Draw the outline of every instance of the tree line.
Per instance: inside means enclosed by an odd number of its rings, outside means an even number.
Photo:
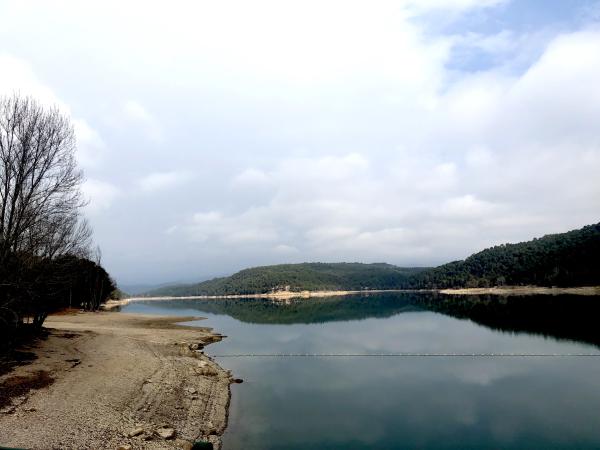
[[[316,263],[286,264],[245,269],[228,277],[221,277],[195,284],[166,286],[150,291],[145,295],[169,296],[260,294],[281,290],[299,291],[338,290],[442,289],[446,288],[485,287],[511,285],[563,286],[583,286],[600,285],[600,224],[595,224],[565,233],[549,235],[521,243],[499,245],[474,254],[462,261],[456,261],[433,268],[404,268],[386,264],[332,263]]]
[[[80,212],[85,204],[80,188],[84,179],[82,171],[77,167],[75,133],[69,118],[56,107],[47,108],[34,99],[15,95],[0,98],[0,347],[5,346],[23,331],[40,329],[48,314],[68,306],[95,310],[115,289],[115,284],[101,265],[99,256],[92,260],[91,228]]]
[[[474,254],[462,261],[455,261],[415,275],[407,286],[415,288],[444,288],[483,287],[511,285],[559,286],[563,287],[600,285],[600,223],[564,233],[548,235],[521,243],[499,245]]]
[[[387,289],[399,288],[407,283],[411,276],[425,269],[419,268],[404,268],[382,263],[367,264],[357,263],[303,263],[299,264],[286,264],[249,268],[236,273],[229,277],[221,277],[195,284],[184,285],[166,286],[147,292],[149,296],[227,295],[265,293],[286,290],[293,291],[342,290]]]

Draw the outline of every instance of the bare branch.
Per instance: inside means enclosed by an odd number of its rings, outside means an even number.
[[[85,203],[81,194],[80,187],[83,181],[83,173],[77,168],[75,154],[76,147],[74,131],[69,119],[56,108],[47,109],[31,98],[15,95],[0,98],[0,261],[10,252],[27,252],[46,257],[53,257],[69,253],[81,255],[90,253],[91,237],[90,228],[80,215],[80,210]]]

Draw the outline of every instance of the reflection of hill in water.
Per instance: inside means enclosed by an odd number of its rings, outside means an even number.
[[[229,299],[207,300],[168,300],[169,308],[193,309],[204,312],[216,314],[225,314],[243,322],[261,324],[305,324],[355,320],[370,318],[383,318],[390,317],[399,313],[418,309],[414,303],[403,297],[387,295],[357,296],[302,299],[296,299],[286,302],[274,301],[270,299]]]
[[[435,294],[394,293],[343,297],[299,299],[285,303],[264,299],[179,300],[168,300],[168,308],[193,309],[208,313],[228,315],[243,322],[261,324],[305,324],[355,320],[370,318],[385,318],[409,311],[433,311],[457,318],[466,319],[495,330],[507,332],[522,332],[547,336],[559,339],[578,341],[600,346],[600,333],[597,321],[600,305],[598,297],[572,296],[533,296],[515,297],[479,296],[447,296]]]
[[[558,339],[576,341],[595,345],[600,347],[600,327],[598,327],[598,319],[600,311],[600,298],[596,296],[577,296],[561,295],[553,296],[543,295],[518,297],[514,296],[507,297],[487,296],[440,296],[435,297],[431,296],[423,296],[419,302],[423,309],[434,311],[458,318],[469,319],[474,322],[492,329],[507,332],[521,332],[546,336]]]

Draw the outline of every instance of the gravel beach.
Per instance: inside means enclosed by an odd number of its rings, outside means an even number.
[[[195,440],[211,441],[216,449],[220,448],[220,435],[225,431],[230,394],[231,374],[224,370],[202,353],[203,346],[220,340],[221,336],[206,328],[180,326],[175,323],[198,318],[186,317],[161,317],[109,312],[79,313],[50,316],[44,326],[49,329],[49,337],[22,350],[36,354],[34,360],[0,375],[0,384],[6,392],[13,393],[0,409],[0,446],[39,449],[149,449],[190,448]]]

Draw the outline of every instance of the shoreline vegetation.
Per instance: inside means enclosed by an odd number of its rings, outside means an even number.
[[[46,321],[47,337],[18,350],[20,355],[28,355],[26,365],[18,362],[0,372],[0,386],[8,387],[0,391],[0,412],[1,446],[36,449],[57,448],[67,449],[96,448],[130,449],[135,448],[160,449],[190,449],[195,441],[211,442],[216,450],[220,448],[220,437],[226,428],[231,384],[234,380],[230,372],[224,370],[202,352],[204,346],[223,338],[209,328],[185,326],[177,323],[200,319],[196,317],[167,317],[105,312],[73,312],[49,317]]]
[[[289,291],[271,292],[263,294],[210,295],[188,296],[162,296],[146,297],[142,296],[125,298],[118,300],[109,300],[103,305],[104,309],[108,310],[134,302],[143,301],[183,300],[232,299],[253,299],[264,298],[276,300],[282,300],[318,298],[389,293],[436,293],[448,295],[493,295],[500,296],[547,295],[574,295],[593,296],[600,295],[600,286],[558,287],[528,286],[496,286],[498,287],[480,288],[432,289],[420,289],[416,290],[406,289],[376,290],[336,291],[307,291],[297,292]]]
[[[574,286],[594,286],[600,283],[600,223],[564,233],[548,235],[521,243],[498,245],[474,254],[463,260],[451,262],[437,267],[402,267],[384,263],[324,263],[320,262],[264,266],[245,269],[226,277],[222,277],[191,284],[178,284],[162,286],[141,294],[146,297],[180,297],[272,294],[276,298],[283,292],[326,292],[339,291],[362,292],[366,291],[463,289],[478,288],[492,289],[496,286],[531,286],[568,288]]]
[[[75,131],[69,115],[63,114],[58,107],[48,107],[31,97],[22,97],[16,94],[0,97],[0,355],[21,341],[34,337],[41,332],[44,321],[51,313],[68,308],[95,310],[116,291],[116,284],[101,264],[101,251],[93,245],[92,230],[83,214],[83,209],[87,203],[82,190],[84,176],[77,164]]]

